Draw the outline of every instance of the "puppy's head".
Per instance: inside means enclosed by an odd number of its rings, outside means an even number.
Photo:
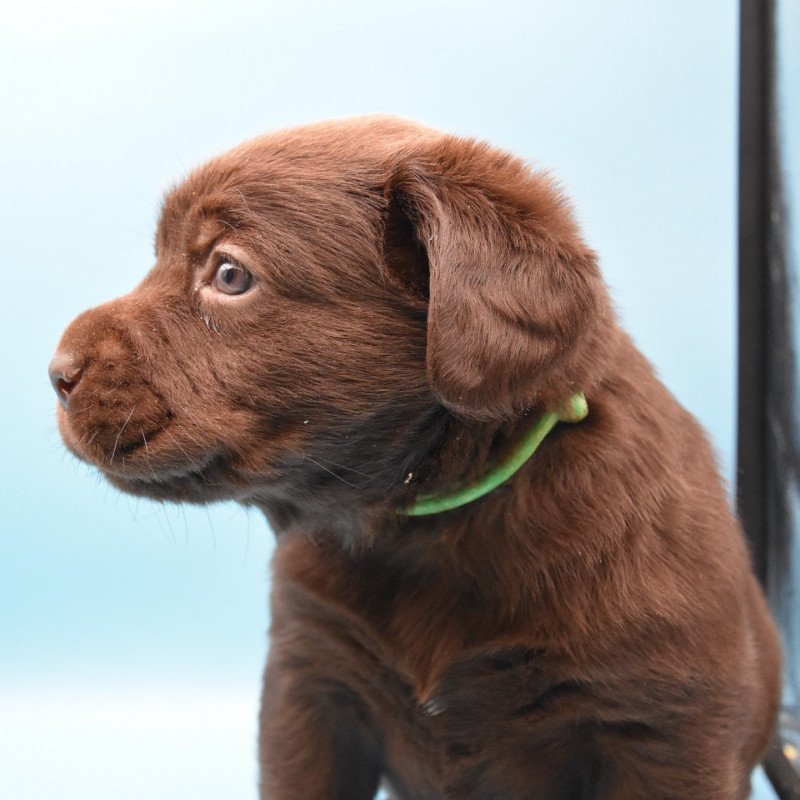
[[[166,198],[156,237],[156,264],[134,292],[80,315],[65,331],[50,370],[60,400],[59,427],[68,447],[124,490],[157,498],[203,502],[227,498],[275,505],[312,502],[322,493],[350,492],[349,502],[378,503],[394,495],[455,419],[496,426],[527,411],[556,405],[597,379],[610,314],[593,256],[581,241],[566,205],[549,181],[513,157],[484,145],[389,118],[366,118],[299,128],[257,139],[201,167]]]

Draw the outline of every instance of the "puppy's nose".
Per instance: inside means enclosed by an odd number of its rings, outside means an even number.
[[[68,407],[69,396],[78,384],[82,375],[82,371],[72,353],[65,351],[58,351],[50,363],[49,368],[49,378],[64,409]]]

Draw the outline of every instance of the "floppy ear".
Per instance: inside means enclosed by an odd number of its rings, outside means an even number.
[[[460,415],[478,419],[504,419],[531,407],[555,407],[577,391],[586,390],[596,371],[602,326],[611,322],[610,309],[592,252],[583,244],[566,203],[545,176],[532,173],[522,161],[486,145],[456,137],[444,137],[423,150],[399,157],[387,182],[384,253],[387,269],[406,289],[428,299],[427,368],[430,385],[442,403]]]

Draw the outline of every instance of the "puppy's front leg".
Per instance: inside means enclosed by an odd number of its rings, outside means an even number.
[[[260,723],[261,800],[371,800],[376,794],[381,772],[381,750],[379,741],[358,698],[345,686],[327,677],[305,659],[291,657],[279,643],[273,642],[265,676]]]

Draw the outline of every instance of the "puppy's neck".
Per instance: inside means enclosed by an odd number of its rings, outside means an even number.
[[[450,494],[484,479],[488,465],[499,463],[515,452],[543,411],[536,409],[518,418],[500,422],[472,421],[457,417],[439,404],[416,408],[405,405],[402,415],[387,410],[323,442],[317,442],[313,451],[299,456],[283,468],[287,479],[269,485],[253,497],[251,503],[261,508],[279,539],[292,534],[314,535],[333,533],[346,549],[359,550],[398,535],[408,537],[418,531],[424,536],[473,516],[483,508],[507,502],[513,481],[494,490],[498,498],[481,498],[467,508],[436,514],[435,518],[413,521],[401,512],[423,496]],[[536,470],[536,453],[521,471]]]

